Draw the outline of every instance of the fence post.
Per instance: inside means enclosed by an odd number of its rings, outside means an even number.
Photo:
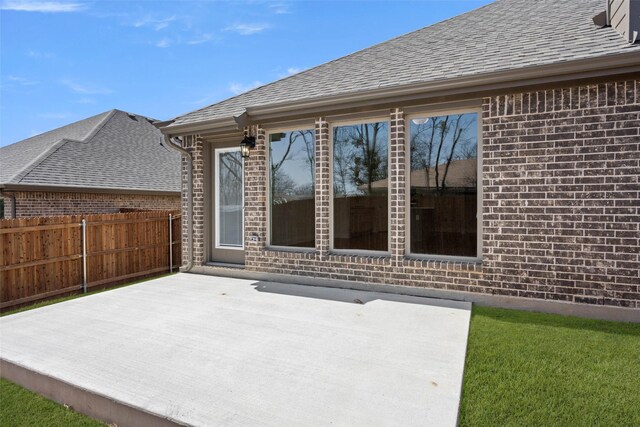
[[[172,255],[173,249],[172,228],[172,215],[173,214],[169,213],[169,264],[171,274],[173,271],[173,259]]]
[[[83,293],[87,293],[87,252],[86,248],[87,244],[86,231],[86,220],[82,219],[81,225],[82,229],[82,251],[83,273]]]

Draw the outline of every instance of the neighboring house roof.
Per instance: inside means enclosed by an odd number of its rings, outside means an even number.
[[[486,6],[379,44],[193,112],[177,117],[167,128],[242,115],[246,108],[288,102],[348,94],[420,83],[427,83],[582,60],[640,52],[639,45],[631,45],[611,27],[599,28],[591,21],[595,15],[605,10],[605,0],[499,0]]]
[[[453,160],[449,165],[446,177],[446,188],[468,188],[477,186],[477,159],[474,158],[470,159]],[[435,176],[435,166],[428,169],[429,179],[427,183],[427,171],[423,169],[412,170],[410,174],[410,184],[412,188],[435,188],[436,179]],[[386,188],[389,184],[388,179],[384,179],[372,182],[372,188]],[[440,184],[443,178],[447,165],[444,163],[438,166],[438,173]],[[366,189],[367,185],[361,185],[359,189]]]
[[[148,118],[118,110],[112,110],[0,148],[0,187],[35,186],[93,189],[106,189],[162,192],[180,192],[180,154],[161,145],[163,136]]]
[[[470,159],[452,160],[447,171],[447,163],[438,164],[438,172],[439,184],[441,185],[446,170],[446,175],[445,186],[448,188],[465,188],[477,186],[477,159],[474,158]],[[429,182],[427,182],[427,174],[425,169],[417,170],[412,171],[410,175],[410,183],[411,187],[429,188],[434,188],[436,183],[436,175],[435,168],[433,167],[428,169],[429,177]]]

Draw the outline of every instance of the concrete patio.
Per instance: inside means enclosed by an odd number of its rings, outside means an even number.
[[[119,426],[145,423],[137,415],[152,417],[148,424],[213,425],[425,425],[454,426],[457,420],[470,315],[470,303],[360,291],[263,282],[188,274],[180,274],[0,318],[2,376],[13,380]]]

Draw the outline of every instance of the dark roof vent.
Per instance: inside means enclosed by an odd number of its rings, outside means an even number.
[[[129,118],[130,118],[135,121],[138,121],[137,117],[133,114],[128,114]]]
[[[629,43],[633,44],[638,40],[640,33],[640,0],[606,0],[606,11],[594,17],[594,23],[600,27],[611,26],[619,33],[626,38]]]
[[[602,11],[593,18],[593,20],[594,24],[600,28],[602,28],[610,26],[609,21],[608,15],[608,11]]]

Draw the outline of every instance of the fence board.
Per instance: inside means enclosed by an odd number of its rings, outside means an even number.
[[[80,290],[82,282],[82,243],[81,220],[87,220],[87,276],[88,287],[104,286],[124,280],[169,271],[169,249],[173,250],[174,269],[181,264],[181,217],[178,212],[160,211],[147,211],[117,214],[78,215],[36,218],[23,218],[0,221],[0,309]],[[169,213],[173,216],[171,224],[174,241],[169,241]]]

